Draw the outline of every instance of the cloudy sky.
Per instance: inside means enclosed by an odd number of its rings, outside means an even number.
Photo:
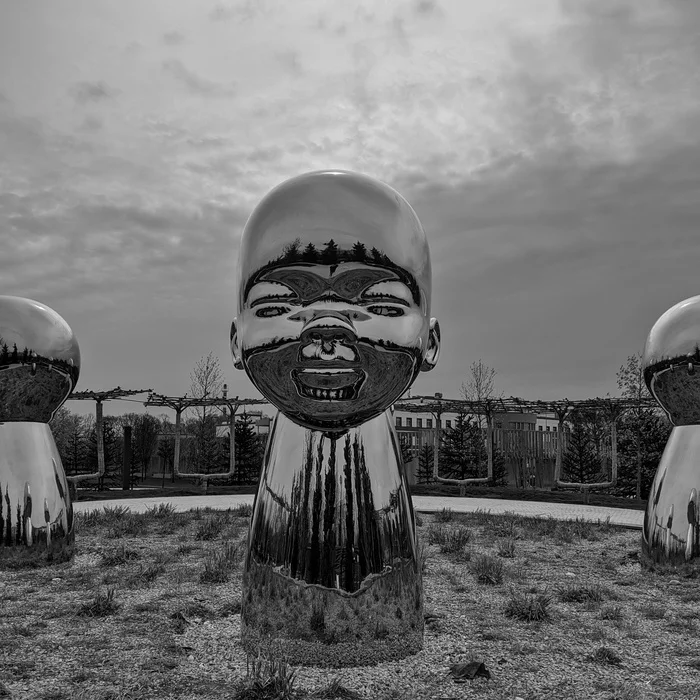
[[[325,168],[345,168],[375,175],[398,189],[414,206],[428,233],[433,257],[433,314],[440,319],[444,342],[438,368],[420,378],[413,391],[457,396],[471,362],[480,358],[497,370],[497,389],[524,398],[584,398],[616,392],[615,373],[627,356],[641,350],[650,327],[668,307],[700,290],[700,4],[685,0],[343,0],[229,0],[119,0],[0,0],[0,293],[31,297],[56,309],[76,331],[83,357],[79,389],[148,388],[174,396],[188,390],[190,370],[210,350],[220,358],[232,395],[258,396],[244,373],[233,370],[228,349],[229,326],[234,310],[234,272],[242,227],[253,206],[268,189],[296,173]],[[113,403],[107,413],[132,409],[135,404]],[[93,410],[84,402],[74,402],[72,410]]]

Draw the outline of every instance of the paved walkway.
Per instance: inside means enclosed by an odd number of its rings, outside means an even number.
[[[573,504],[460,497],[445,498],[424,496],[413,496],[413,503],[416,511],[428,513],[447,508],[457,512],[489,511],[494,514],[510,512],[520,515],[545,518],[549,517],[560,520],[570,520],[581,519],[594,522],[610,520],[611,524],[638,529],[642,528],[644,515],[643,511]],[[253,504],[254,495],[211,495],[209,496],[190,496],[166,498],[140,498],[97,501],[82,501],[74,503],[75,512],[84,512],[105,507],[121,506],[130,508],[132,512],[145,512],[147,508],[163,503],[171,503],[178,512],[198,508],[229,509],[245,503]]]

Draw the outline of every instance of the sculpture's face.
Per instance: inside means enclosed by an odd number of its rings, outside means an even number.
[[[376,182],[353,174],[318,173],[289,181],[294,185],[306,185],[284,202],[264,200],[258,209],[273,207],[275,227],[246,226],[243,259],[254,260],[260,247],[270,248],[269,236],[284,234],[285,217],[295,235],[283,245],[279,255],[258,260],[253,270],[242,267],[239,314],[232,330],[232,348],[239,367],[244,368],[261,393],[291,419],[306,427],[333,431],[354,427],[382,413],[406,391],[421,369],[428,370],[436,363],[439,346],[439,326],[429,318],[429,287],[426,291],[425,276],[429,281],[429,260],[422,260],[423,281],[412,270],[390,258],[376,243],[382,243],[381,236],[365,237],[366,227],[344,221],[338,199],[344,202],[345,186],[370,185],[377,194]],[[389,211],[409,219],[405,228],[414,234],[416,220],[412,210],[399,208],[395,199],[388,199]],[[315,193],[322,205],[316,216],[308,216],[305,206]],[[382,184],[381,194],[398,195]],[[424,238],[417,238],[427,254]],[[274,200],[277,190],[267,197]]]
[[[0,422],[9,421],[48,422],[70,394],[78,380],[80,365],[80,353],[76,339],[67,323],[53,310],[38,302],[23,298],[0,295]]]
[[[678,303],[662,315],[650,331],[645,348],[643,359],[644,378],[651,393],[666,412],[674,425],[700,425],[700,295]]]

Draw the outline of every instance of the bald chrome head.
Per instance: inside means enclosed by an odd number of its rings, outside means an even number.
[[[700,425],[700,296],[695,296],[676,304],[663,314],[650,330],[643,356],[643,368],[645,381],[651,393],[666,412],[674,425]]]
[[[71,329],[60,315],[42,303],[25,298],[10,296],[0,296],[0,422],[22,421],[48,423],[72,391],[78,380],[80,368],[80,353],[77,341]]]
[[[254,210],[244,229],[239,262],[238,314],[231,331],[231,345],[236,367],[244,369],[261,393],[291,419],[307,427],[333,431],[354,427],[380,414],[406,391],[421,370],[433,369],[439,353],[439,325],[430,317],[431,283],[430,255],[426,237],[416,213],[399,193],[383,183],[362,174],[334,170],[313,172],[290,179],[272,190]]]

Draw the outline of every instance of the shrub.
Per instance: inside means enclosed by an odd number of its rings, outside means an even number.
[[[439,545],[441,552],[446,554],[455,553],[462,551],[471,538],[471,530],[463,526],[449,527],[431,524],[426,531],[426,538],[429,544],[434,544]]]
[[[523,594],[512,590],[506,604],[504,612],[506,616],[523,621],[528,622],[548,621],[550,617],[549,607],[552,599],[546,594]]]
[[[471,571],[479,583],[490,585],[496,585],[501,583],[503,579],[503,564],[499,559],[487,554],[482,554],[473,559],[470,567]]]

